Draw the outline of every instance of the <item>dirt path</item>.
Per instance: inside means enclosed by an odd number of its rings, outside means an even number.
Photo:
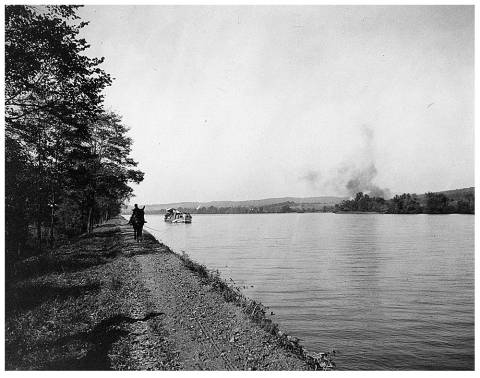
[[[140,279],[150,294],[150,300],[153,305],[151,310],[165,313],[162,319],[163,326],[168,332],[167,342],[172,346],[178,368],[188,370],[303,370],[308,368],[306,363],[279,345],[276,339],[250,320],[240,308],[232,303],[228,303],[209,285],[202,282],[196,274],[186,268],[177,255],[171,253],[160,247],[158,254],[134,256],[140,267]],[[122,225],[122,236],[129,240],[131,231]]]
[[[225,300],[225,291],[219,290],[219,283],[206,278],[206,272],[198,271],[148,234],[141,243],[134,242],[132,229],[123,218],[118,218],[96,229],[94,234],[52,251],[47,255],[23,261],[19,269],[21,278],[6,285],[5,358],[7,370],[58,370],[309,370],[312,365],[307,364],[295,339],[278,333],[273,325],[261,317],[256,318],[257,304],[251,309],[242,302]]]
[[[226,303],[220,295],[207,286],[200,284],[194,274],[186,270],[182,263],[176,256],[168,255],[136,257],[140,264],[145,285],[150,291],[155,310],[165,312],[164,322],[165,328],[170,330],[171,340],[179,352],[178,359],[182,369],[193,370],[204,370],[293,369],[306,369],[305,363],[277,346],[275,339],[250,321],[238,307],[230,303]]]

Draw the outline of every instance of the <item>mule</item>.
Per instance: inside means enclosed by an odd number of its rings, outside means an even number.
[[[144,206],[141,210],[140,208],[132,214],[131,221],[134,231],[134,240],[135,240],[139,241],[142,237],[143,229],[144,224],[146,223],[144,219],[144,211],[145,207]]]

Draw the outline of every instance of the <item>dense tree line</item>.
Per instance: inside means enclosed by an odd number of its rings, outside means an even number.
[[[205,207],[201,207],[197,209],[193,209],[192,213],[203,214],[229,214],[268,213],[277,213],[294,212],[293,206],[295,205],[294,202],[289,201],[282,203],[262,206],[258,207],[252,206],[248,207],[244,206],[228,207],[217,207],[213,206]]]
[[[79,37],[80,30],[86,25],[76,14],[78,6],[31,6],[9,5],[5,7],[5,218],[7,258],[18,258],[20,253],[26,249],[30,235],[35,241],[35,250],[41,249],[47,240],[51,240],[61,233],[71,235],[91,231],[94,224],[119,212],[122,203],[133,194],[129,182],[140,183],[143,179],[143,173],[135,169],[137,163],[129,157],[132,142],[119,116],[104,109],[102,91],[113,82],[111,77],[99,67],[103,60],[86,56],[87,42]]]
[[[405,193],[401,195],[395,195],[392,199],[388,200],[376,197],[371,197],[367,194],[360,192],[351,200],[346,200],[335,206],[335,211],[356,212],[373,212],[397,214],[416,214],[420,213],[437,214],[464,213],[462,214],[474,214],[475,206],[474,196],[473,192],[467,193],[461,198],[457,199],[449,198],[443,193],[434,193],[428,192],[421,198],[414,194]]]
[[[188,213],[193,214],[247,214],[270,213],[276,213],[293,212],[297,211],[293,208],[294,202],[286,202],[283,203],[258,207],[235,206],[233,207],[222,207],[210,206],[206,207],[204,206],[196,208],[179,207],[177,210]],[[163,214],[166,212],[165,209],[150,211],[149,212],[147,208],[146,214]]]
[[[353,199],[349,200],[345,200],[334,206],[329,206],[315,207],[310,204],[300,204],[291,201],[268,205],[260,206],[238,206],[230,207],[202,206],[197,208],[179,207],[178,210],[192,214],[251,214],[274,213],[289,213],[294,212],[298,213],[311,212],[369,212],[399,214],[417,214],[421,213],[440,214],[460,213],[465,214],[474,214],[475,210],[474,190],[465,190],[452,191],[455,192],[460,192],[449,198],[445,193],[427,193],[420,195],[405,193],[395,196],[388,200],[378,197],[373,197],[361,192],[357,193]],[[146,214],[165,214],[165,209],[150,210],[147,207]],[[126,214],[129,209],[125,209]]]
[[[371,197],[367,194],[360,192],[351,200],[347,200],[343,201],[338,205],[336,205],[336,209],[341,211],[364,212],[384,212],[386,208],[385,199],[376,197]]]
[[[423,209],[421,205],[417,196],[416,195],[412,195],[408,193],[405,193],[401,195],[396,195],[390,200],[388,202],[387,212],[397,214],[415,214],[422,213]]]
[[[324,206],[320,208],[311,207],[311,204],[298,204],[292,201],[282,202],[282,203],[260,206],[236,206],[230,207],[202,206],[197,208],[179,207],[178,210],[192,214],[256,214],[279,213],[290,213],[294,212],[298,213],[311,212],[332,212],[335,208],[332,206]],[[149,211],[147,207],[146,214],[165,214],[165,209],[155,210]],[[125,213],[129,213],[129,210],[125,209]]]
[[[425,199],[426,203],[423,212],[427,213],[436,214],[462,213],[467,214],[474,214],[475,210],[475,201],[473,192],[465,194],[462,198],[456,199],[449,198],[449,197],[442,193],[432,193],[430,192],[425,194]]]

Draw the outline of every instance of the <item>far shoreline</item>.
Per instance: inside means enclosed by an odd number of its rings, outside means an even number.
[[[476,214],[464,213],[385,213],[379,212],[343,211],[338,211],[324,212],[316,211],[310,212],[307,211],[303,212],[283,212],[261,213],[223,213],[201,214],[193,213],[193,215],[198,216],[212,216],[235,215],[268,215],[291,214],[331,214],[346,215],[350,214],[369,215],[443,215],[441,216],[450,215],[467,215],[471,216]],[[153,216],[164,215],[164,213],[156,212],[149,213],[151,212],[146,211],[144,216]],[[128,213],[123,213],[120,215],[127,218],[132,214]]]

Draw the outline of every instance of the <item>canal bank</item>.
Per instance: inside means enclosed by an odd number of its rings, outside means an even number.
[[[267,309],[262,305],[243,296],[239,289],[228,285],[204,267],[191,261],[187,256],[179,256],[147,233],[141,243],[134,242],[132,230],[123,218],[116,218],[95,229],[92,235],[82,237],[47,254],[24,261],[16,267],[18,279],[6,284],[6,369],[37,370],[302,370],[328,368],[330,356],[310,354],[301,346],[296,338],[285,334],[269,319]]]

